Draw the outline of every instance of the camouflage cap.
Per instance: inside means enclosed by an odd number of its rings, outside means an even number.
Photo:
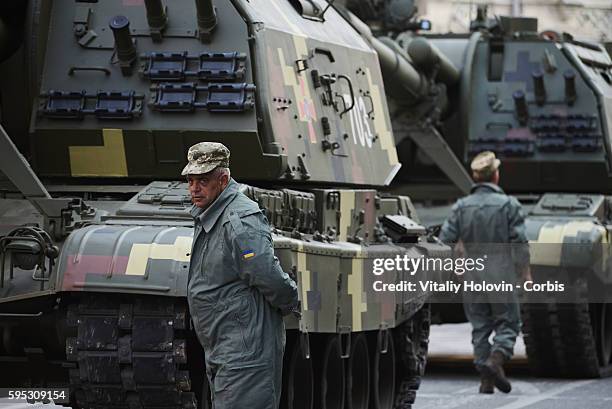
[[[497,159],[494,152],[490,151],[483,151],[474,157],[471,163],[471,168],[473,172],[483,175],[492,175],[499,167],[501,163],[499,159]]]
[[[201,142],[190,147],[187,155],[188,163],[182,171],[182,175],[197,174],[202,174],[207,173],[213,170],[217,167],[229,167],[229,162],[230,152],[228,148],[221,143],[211,142]]]

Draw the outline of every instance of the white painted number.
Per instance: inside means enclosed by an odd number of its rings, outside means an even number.
[[[356,145],[366,146],[370,148],[372,147],[372,143],[373,135],[370,127],[365,103],[363,97],[359,96],[355,102],[355,107],[349,111],[349,115],[353,140]],[[348,107],[351,103],[351,98],[349,94],[345,94],[344,99]]]

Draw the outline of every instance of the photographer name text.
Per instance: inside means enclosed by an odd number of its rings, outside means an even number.
[[[429,292],[452,293],[458,294],[460,292],[513,292],[516,290],[522,290],[528,292],[561,292],[565,291],[565,284],[555,281],[547,281],[543,283],[536,283],[532,281],[526,281],[521,284],[510,283],[505,281],[497,282],[475,281],[474,280],[459,282],[447,281],[443,282],[429,281],[420,281],[416,282],[402,281],[395,283],[385,283],[382,281],[378,280],[373,282],[373,289],[377,292]]]

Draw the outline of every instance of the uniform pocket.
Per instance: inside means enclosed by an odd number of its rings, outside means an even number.
[[[214,380],[214,388],[215,408],[223,409],[236,408],[263,409],[270,409],[275,407],[278,400],[273,387],[273,379],[279,374],[274,374],[269,362],[250,364],[232,366],[227,366],[220,370]]]
[[[244,351],[243,361],[249,361],[259,359],[262,349],[262,340],[260,335],[262,331],[262,324],[252,292],[250,292],[240,299],[239,307],[236,312],[235,319],[241,335]]]

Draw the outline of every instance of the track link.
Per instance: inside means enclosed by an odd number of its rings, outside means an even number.
[[[547,303],[522,303],[522,315],[524,339],[530,367],[536,374],[541,376],[593,378],[612,375],[612,365],[600,365],[597,354],[597,347],[594,334],[590,305],[587,301],[587,284],[585,280],[578,280],[566,291],[575,291],[572,295],[577,302],[571,303],[557,303],[553,300]]]
[[[101,295],[89,295],[68,306],[66,319],[73,336],[66,338],[66,358],[76,363],[76,368],[70,370],[70,383],[74,407],[92,409],[145,409],[196,408],[196,395],[191,391],[191,381],[186,366],[187,361],[186,342],[187,315],[185,305],[170,299],[137,296],[122,299]]]
[[[425,304],[412,318],[404,323],[395,330],[395,341],[400,355],[399,378],[399,385],[396,395],[394,409],[410,409],[415,401],[418,388],[420,387],[421,379],[425,371],[428,347],[431,318],[430,304]]]

